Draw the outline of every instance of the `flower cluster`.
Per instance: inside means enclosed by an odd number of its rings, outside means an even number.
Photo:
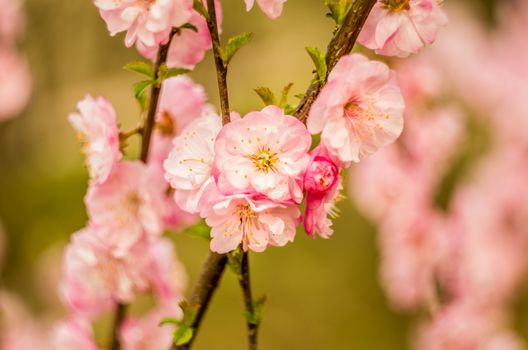
[[[332,235],[330,216],[341,189],[340,176],[341,170],[395,140],[402,131],[404,104],[393,74],[385,64],[369,60],[363,56],[355,54],[342,58],[329,76],[329,82],[313,106],[308,119],[308,127],[276,106],[269,106],[260,111],[250,112],[242,118],[237,113],[231,113],[231,122],[222,126],[217,116],[205,115],[191,122],[173,142],[173,149],[164,163],[165,177],[173,188],[175,201],[184,211],[200,214],[211,228],[211,250],[221,253],[232,251],[241,245],[246,250],[261,252],[269,246],[282,246],[293,240],[301,217],[299,206],[306,194],[306,203],[303,218],[306,233],[311,236],[318,234],[324,238]],[[321,144],[310,151],[312,140],[310,134],[321,133]]]
[[[17,51],[17,44],[22,34],[24,26],[24,20],[22,14],[22,1],[18,0],[0,0],[0,121],[14,117],[21,112],[28,102],[31,88],[31,81],[29,72],[25,58]]]
[[[528,234],[524,224],[527,220],[528,206],[525,180],[528,175],[526,164],[528,133],[524,127],[526,118],[525,100],[528,92],[524,83],[528,73],[524,64],[528,52],[522,24],[527,19],[528,7],[503,4],[501,10],[505,17],[500,19],[494,32],[490,35],[464,11],[454,9],[452,26],[432,50],[414,58],[397,64],[398,77],[407,106],[405,130],[397,144],[386,148],[358,166],[351,179],[351,193],[362,212],[378,224],[380,233],[381,267],[381,280],[393,305],[406,310],[427,309],[431,316],[416,329],[414,347],[420,350],[525,349],[519,336],[511,329],[513,322],[512,308],[518,289],[526,281]],[[486,71],[473,67],[476,59],[485,60]]]

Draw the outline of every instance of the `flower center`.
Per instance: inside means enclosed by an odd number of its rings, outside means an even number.
[[[398,12],[406,10],[410,10],[410,6],[409,1],[411,0],[381,0],[382,6],[382,7],[390,12]]]
[[[247,158],[251,159],[254,165],[259,171],[267,173],[271,170],[274,170],[274,164],[278,161],[277,154],[269,149],[269,147],[262,148],[256,153],[252,155],[248,155]]]
[[[239,217],[241,225],[242,224],[246,223],[257,216],[256,215],[256,214],[248,204],[239,204],[236,208],[235,212],[237,217]]]

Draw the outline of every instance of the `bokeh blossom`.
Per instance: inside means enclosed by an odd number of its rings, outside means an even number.
[[[279,18],[282,13],[283,8],[284,4],[287,0],[256,0],[257,4],[260,8],[269,18],[274,19]],[[254,5],[255,0],[249,0],[245,0],[246,6],[247,11],[251,10]]]

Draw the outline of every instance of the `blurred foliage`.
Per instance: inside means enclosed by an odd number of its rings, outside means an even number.
[[[91,1],[27,0],[27,31],[24,49],[28,56],[34,80],[33,98],[25,113],[17,119],[0,125],[0,219],[7,234],[8,246],[2,269],[1,284],[24,297],[37,313],[57,315],[64,313],[56,296],[57,277],[60,273],[60,253],[70,234],[84,226],[86,219],[83,203],[87,180],[79,145],[65,118],[75,108],[75,103],[87,93],[107,96],[114,104],[124,127],[134,126],[140,114],[131,87],[138,77],[121,69],[126,63],[139,58],[135,51],[124,47],[122,34],[111,38]],[[395,350],[407,348],[409,319],[391,310],[378,283],[378,257],[375,230],[346,200],[341,205],[342,216],[335,224],[336,235],[331,240],[311,239],[300,233],[294,244],[251,256],[255,295],[267,294],[268,299],[264,309],[261,336],[263,349],[358,349]],[[223,39],[244,32],[254,32],[253,40],[237,54],[231,65],[229,84],[232,108],[242,113],[261,107],[262,103],[253,91],[258,86],[269,86],[272,91],[279,91],[290,82],[294,82],[291,95],[302,94],[312,78],[313,64],[305,51],[306,46],[324,48],[332,34],[333,22],[325,14],[324,1],[289,0],[280,19],[271,22],[257,8],[246,15],[242,0],[225,1]],[[196,344],[196,349],[245,349],[245,326],[243,303],[236,277],[228,271],[208,313]],[[174,235],[180,257],[187,266],[191,284],[195,279],[208,249],[206,240],[184,234]],[[213,104],[218,102],[212,57],[208,54],[207,58],[191,76],[204,85]],[[471,0],[489,22],[493,17],[494,1]]]

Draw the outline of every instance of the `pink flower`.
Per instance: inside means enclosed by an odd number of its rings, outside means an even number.
[[[288,0],[257,0],[257,3],[261,9],[269,18],[274,19],[278,18],[281,14],[283,9],[283,5]],[[255,0],[245,0],[246,6],[246,10],[249,11],[253,7]]]
[[[98,350],[99,348],[96,344],[93,337],[93,332],[89,321],[79,316],[73,316],[57,324],[56,324],[52,331],[51,336],[54,350],[70,350],[74,349],[79,350]]]
[[[219,171],[218,186],[223,194],[257,192],[277,201],[293,200],[299,203],[302,198],[299,183],[300,178],[309,161],[308,151],[311,144],[311,137],[303,124],[297,119],[291,116],[284,115],[283,110],[275,106],[268,106],[261,111],[248,113],[243,119],[234,120],[222,128],[215,145],[215,164]]]
[[[163,213],[163,200],[167,184],[144,164],[138,161],[124,161],[117,164],[105,183],[90,185],[85,201],[91,224],[106,227],[110,233],[110,237],[106,237],[106,244],[112,247],[119,254],[123,254],[145,235],[150,239],[158,238],[162,233],[163,229],[162,217]]]
[[[116,115],[113,106],[105,99],[101,97],[94,99],[90,96],[86,96],[84,100],[80,101],[77,106],[81,114],[75,113],[70,115],[69,120],[75,130],[79,133],[79,137],[84,140],[85,145],[83,150],[87,157],[87,163],[91,179],[97,183],[103,183],[108,177],[113,167],[122,157],[120,150],[119,131],[116,122]]]
[[[262,252],[269,246],[283,246],[294,239],[300,215],[298,207],[292,204],[281,204],[264,198],[241,194],[229,196],[219,196],[204,206],[203,214],[207,223],[211,228],[211,234],[212,240],[210,244],[211,250],[220,253],[224,253],[234,250],[241,244],[246,252],[249,248],[256,252]]]
[[[63,279],[60,285],[61,294],[66,304],[74,311],[91,318],[96,317],[109,310],[118,302],[126,303],[131,302],[137,293],[146,291],[149,286],[147,271],[150,263],[148,251],[148,245],[144,242],[139,242],[129,249],[126,255],[116,255],[112,249],[106,245],[105,237],[108,232],[103,229],[95,227],[88,227],[74,234],[71,242],[65,251],[63,266]]]
[[[16,40],[21,33],[23,29],[24,23],[24,19],[22,13],[22,1],[18,0],[0,0],[0,42],[11,46]]]
[[[217,135],[221,128],[221,120],[216,114],[206,114],[190,123],[173,142],[173,148],[169,155],[168,159],[164,162],[165,177],[174,190],[174,197],[177,204],[184,210],[190,213],[198,213],[200,201],[204,192],[209,185],[214,183],[212,172],[214,156],[214,145]]]
[[[351,161],[358,162],[364,157],[373,153],[380,147],[387,145],[395,141],[402,132],[404,103],[394,74],[385,64],[375,61],[370,61],[364,56],[357,54],[342,57],[329,75],[328,82],[311,108],[307,122],[308,129],[313,135],[322,132],[321,141],[331,155],[344,165],[348,165]]]
[[[423,46],[434,43],[439,27],[446,25],[448,20],[445,14],[440,7],[437,0],[379,0],[374,6],[358,38],[358,42],[370,49],[381,55],[405,57],[412,53],[417,53]]]
[[[0,48],[0,122],[13,117],[19,114],[27,104],[30,96],[31,88],[31,80],[27,64],[25,60],[17,55],[12,49],[8,49]],[[2,21],[0,15],[0,27]]]
[[[203,60],[206,51],[212,47],[212,43],[208,27],[204,18],[197,12],[193,9],[192,15],[188,22],[196,27],[197,31],[189,29],[183,28],[173,36],[169,49],[167,60],[167,67],[176,67],[189,69],[193,69],[197,64]],[[148,46],[138,41],[137,46],[138,51],[145,57],[152,60],[156,59],[159,44]],[[223,17],[220,1],[215,0],[217,20],[220,31]]]
[[[147,46],[152,46],[162,43],[166,41],[173,27],[179,27],[188,22],[192,14],[192,0],[100,0],[95,0],[95,5],[99,8],[101,16],[105,21],[112,36],[123,31],[128,31],[125,40],[125,46],[130,47],[137,41]]]
[[[339,194],[340,185],[339,178],[339,169],[335,163],[330,159],[326,150],[321,146],[319,146],[310,153],[310,163],[307,168],[304,177],[304,188],[307,193],[306,200],[306,206],[304,218],[304,227],[307,234],[313,237],[316,232],[326,239],[334,232],[330,227],[332,223],[328,218],[328,214],[334,210],[334,204]]]
[[[188,76],[177,76],[164,81],[162,87],[158,108],[156,120],[156,128],[154,132],[149,155],[149,163],[157,163],[161,167],[168,155],[172,147],[172,140],[192,121],[201,116],[205,109],[210,107],[205,105],[207,98],[204,89],[201,85],[195,84]]]

